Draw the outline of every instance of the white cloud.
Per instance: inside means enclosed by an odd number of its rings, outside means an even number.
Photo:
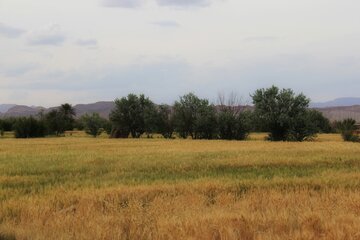
[[[19,37],[25,33],[25,30],[18,28],[6,25],[2,23],[0,23],[0,35],[10,38],[15,38]]]
[[[208,6],[213,2],[210,0],[156,0],[159,5],[162,6],[166,6],[183,7],[204,7]]]
[[[102,5],[106,7],[110,7],[131,8],[137,8],[143,5],[148,1],[151,2],[155,2],[157,5],[165,7],[178,7],[182,8],[193,7],[205,7],[211,5],[212,1],[213,0],[103,0]]]
[[[106,7],[112,7],[129,8],[135,8],[140,7],[143,3],[145,1],[141,0],[103,0],[102,4]]]
[[[98,43],[96,39],[80,39],[76,41],[76,44],[80,46],[91,47],[96,47]]]
[[[176,28],[181,26],[175,21],[170,21],[170,20],[168,21],[160,21],[152,22],[152,24],[162,27],[169,28]]]
[[[29,45],[60,45],[66,40],[66,36],[65,35],[62,31],[60,25],[56,24],[51,24],[40,30],[30,33],[28,40]]]

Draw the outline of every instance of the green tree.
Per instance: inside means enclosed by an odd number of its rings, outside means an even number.
[[[312,122],[313,122],[317,129],[317,132],[325,133],[329,133],[333,132],[333,130],[329,119],[324,116],[320,111],[313,109],[309,110],[308,109],[309,116]]]
[[[36,119],[33,117],[22,117],[17,119],[15,124],[14,125],[15,138],[31,138],[44,137],[45,135],[46,129],[45,124],[43,121]]]
[[[75,122],[75,116],[76,116],[74,108],[69,104],[62,104],[59,108],[53,109],[45,115],[42,117],[45,119],[48,131],[49,134],[53,134],[57,136],[61,135],[65,133],[65,131],[73,130]]]
[[[97,113],[93,113],[90,115],[86,114],[81,117],[81,122],[83,122],[84,128],[86,133],[94,137],[96,137],[100,135],[103,132],[106,125],[106,119],[101,118],[99,114]]]
[[[211,104],[209,104],[207,100],[202,100],[201,104],[197,110],[195,119],[194,128],[194,138],[197,139],[212,139],[217,138],[218,133],[217,130],[217,118],[215,106]]]
[[[219,139],[232,140],[245,140],[249,134],[251,127],[250,121],[251,123],[252,112],[242,109],[241,104],[240,106],[240,101],[236,94],[233,93],[229,95],[227,101],[225,95],[219,95],[218,127],[219,135]]]
[[[62,123],[63,121],[65,131],[68,131],[73,130],[74,126],[76,113],[74,108],[70,104],[66,103],[64,104],[62,104],[59,108],[59,112],[61,119],[62,117]]]
[[[215,110],[214,106],[209,104],[209,101],[205,99],[201,99],[192,93],[190,93],[180,97],[180,100],[175,102],[174,107],[174,117],[175,129],[182,138],[186,138],[190,136],[194,139],[209,138],[213,138],[215,134],[216,130],[216,121]]]
[[[45,115],[45,119],[48,132],[48,134],[58,136],[64,133],[66,129],[64,119],[63,119],[61,114],[58,109],[53,109]]]
[[[13,131],[14,129],[14,125],[16,121],[16,118],[12,117],[8,118],[6,118],[2,119],[2,129],[5,131]]]
[[[143,95],[138,96],[133,94],[129,94],[128,96],[120,99],[115,99],[115,108],[110,114],[110,119],[113,125],[112,137],[127,137],[130,133],[133,138],[138,138],[147,131],[151,132],[153,128],[153,121],[152,119],[155,108],[153,102],[148,98]]]
[[[158,105],[157,118],[157,129],[160,134],[165,138],[172,138],[175,127],[174,124],[174,114],[171,106],[165,105],[160,105],[159,107]]]
[[[260,123],[270,132],[269,136],[269,140],[276,141],[303,141],[310,138],[316,134],[316,130],[313,130],[308,111],[308,107],[310,100],[303,94],[296,95],[291,89],[280,89],[274,86],[267,89],[258,89],[252,96],[255,107],[255,115]]]
[[[0,118],[0,136],[2,137],[4,134],[3,122]]]

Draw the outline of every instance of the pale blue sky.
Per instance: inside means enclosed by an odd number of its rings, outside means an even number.
[[[255,89],[275,85],[293,89],[297,92],[303,92],[315,101],[324,101],[339,97],[359,97],[360,81],[360,2],[355,0],[202,0],[11,0],[0,0],[0,103],[11,103],[50,106],[65,102],[76,103],[87,103],[102,100],[111,100],[131,92],[144,93],[158,103],[171,103],[181,95],[190,91],[215,102],[218,92],[236,92],[246,101]]]

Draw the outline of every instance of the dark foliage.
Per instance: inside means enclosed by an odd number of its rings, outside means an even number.
[[[16,139],[17,138],[31,138],[44,137],[46,132],[46,127],[44,122],[33,117],[23,117],[17,119],[14,125],[14,130]]]
[[[63,104],[58,109],[54,109],[52,110],[44,116],[47,125],[48,133],[49,134],[58,136],[64,134],[65,131],[73,130],[75,122],[75,111],[71,105],[69,104]]]
[[[165,105],[161,105],[158,107],[157,114],[157,129],[160,134],[165,138],[172,138],[175,129],[174,120],[174,114],[171,106]]]
[[[357,122],[353,119],[345,119],[345,120],[337,122],[336,123],[336,127],[337,129],[341,134],[344,141],[359,142],[360,140],[359,136],[357,135],[355,131],[357,130],[356,123]]]
[[[81,122],[83,122],[85,132],[90,135],[94,137],[96,137],[100,135],[105,129],[107,124],[107,120],[103,118],[102,119],[98,113],[93,113],[90,115],[86,114],[81,117]]]
[[[208,100],[199,98],[192,93],[182,96],[179,101],[175,102],[174,109],[174,118],[175,128],[181,138],[186,138],[190,136],[194,139],[211,139],[215,138],[217,131],[217,124],[216,113],[214,105],[209,104]]]
[[[155,127],[156,123],[155,118],[156,114],[155,111],[155,107],[152,101],[151,101],[143,95],[138,96],[134,94],[129,94],[128,96],[120,99],[115,100],[115,108],[110,115],[110,119],[113,125],[112,137],[128,137],[129,132],[133,138],[138,138],[146,132],[151,132]]]
[[[255,107],[255,114],[257,121],[261,123],[266,130],[270,132],[269,136],[269,140],[276,141],[303,141],[312,138],[317,133],[317,129],[311,119],[308,107],[310,100],[303,94],[296,95],[291,89],[280,89],[274,86],[270,88],[257,90],[252,96]]]

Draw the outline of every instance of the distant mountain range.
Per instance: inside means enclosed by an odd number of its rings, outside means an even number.
[[[357,105],[360,105],[360,98],[339,98],[331,101],[319,103],[312,103],[309,105],[313,108],[318,108],[337,107],[345,107]]]
[[[3,113],[7,112],[9,109],[17,105],[13,104],[0,104],[0,114]]]
[[[57,107],[53,107],[49,108],[18,105],[5,104],[1,105],[0,103],[0,117],[13,117],[32,116],[36,115],[42,111],[46,113]],[[99,115],[107,119],[114,106],[114,102],[101,101],[103,102],[99,102],[88,104],[79,104],[74,106],[75,111],[78,118],[87,113],[91,114],[95,112],[101,114]]]
[[[332,101],[320,103],[312,103],[310,107],[321,111],[324,115],[326,117],[332,121],[345,119],[346,118],[352,118],[360,122],[360,98],[340,98]],[[15,117],[36,115],[41,111],[48,112],[56,107],[49,108],[29,106],[10,104],[0,104],[0,117]],[[79,104],[74,106],[76,112],[76,116],[79,117],[87,113],[91,114],[95,112],[100,114],[102,117],[107,118],[115,105],[113,101],[104,101],[88,104]]]

